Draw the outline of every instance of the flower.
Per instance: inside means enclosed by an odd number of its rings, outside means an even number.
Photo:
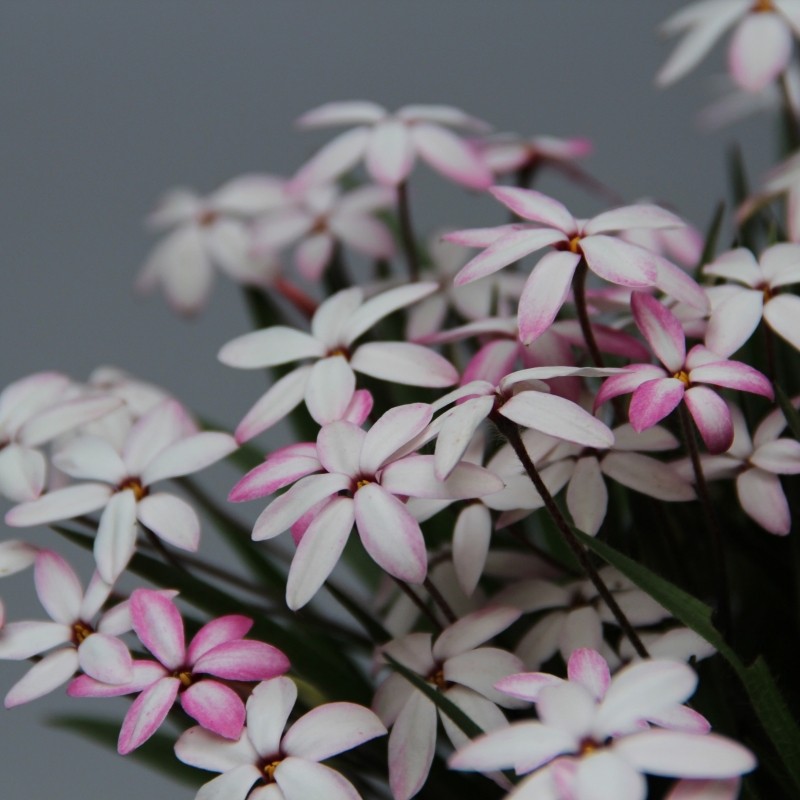
[[[536,226],[515,223],[494,228],[459,231],[444,236],[450,242],[487,249],[465,265],[455,278],[456,285],[468,283],[491,274],[523,257],[551,244],[554,249],[539,261],[527,279],[520,298],[518,314],[520,339],[528,345],[549,328],[567,297],[577,265],[584,259],[588,268],[605,280],[618,285],[634,288],[658,286],[691,304],[705,307],[707,302],[701,290],[685,273],[657,254],[607,234],[631,228],[680,228],[685,224],[672,213],[653,205],[631,205],[607,211],[589,220],[578,220],[558,201],[534,190],[497,186],[489,190],[497,199],[522,218],[534,222]]]
[[[161,283],[168,301],[177,312],[188,315],[196,313],[204,307],[210,295],[216,265],[238,282],[250,284],[269,283],[278,267],[272,258],[253,260],[249,253],[250,244],[249,221],[282,203],[284,195],[284,181],[273,176],[250,174],[231,180],[205,198],[188,189],[175,189],[168,193],[147,221],[156,229],[173,229],[155,248],[140,271],[136,286],[140,291],[149,292]]]
[[[289,669],[289,660],[280,650],[268,644],[243,638],[253,625],[252,619],[239,615],[223,616],[206,623],[186,647],[182,617],[173,601],[160,592],[147,589],[137,589],[132,593],[129,604],[132,626],[143,645],[156,657],[157,661],[137,661],[133,682],[109,686],[88,676],[81,676],[70,684],[69,695],[79,697],[108,697],[140,692],[125,716],[118,739],[118,752],[126,754],[137,748],[154,734],[177,698],[185,712],[207,729],[227,739],[238,739],[245,719],[245,707],[237,692],[224,682],[231,681],[256,682],[281,675]]]
[[[708,724],[700,715],[681,705],[693,692],[698,679],[690,667],[678,661],[646,660],[627,666],[611,678],[606,661],[593,649],[578,649],[568,658],[568,681],[545,673],[523,673],[500,680],[496,687],[511,695],[535,702],[539,720],[531,722],[517,722],[477,738],[457,751],[448,762],[453,769],[478,771],[512,768],[520,775],[531,773],[507,797],[529,800],[588,800],[597,797],[597,786],[617,800],[644,800],[646,793],[644,774],[695,779],[728,779],[753,770],[757,762],[748,749],[727,738],[708,732]]]
[[[186,433],[195,427],[179,402],[168,400],[157,405],[137,421],[130,430],[120,452],[109,442],[97,436],[80,436],[67,443],[54,458],[54,464],[74,478],[86,478],[90,481],[49,492],[36,499],[13,507],[6,515],[7,525],[26,527],[75,517],[103,509],[93,550],[100,574],[106,582],[113,583],[129,562],[136,545],[137,521],[171,544],[186,550],[197,550],[201,525],[196,514],[189,504],[174,495],[162,492],[151,492],[151,486],[157,481],[184,475],[202,469],[232,452],[238,446],[231,435],[217,432]]]
[[[518,709],[526,704],[503,695],[493,687],[495,682],[519,669],[520,660],[506,651],[492,647],[478,647],[510,626],[521,614],[516,609],[497,606],[482,609],[458,620],[440,633],[434,643],[430,633],[413,633],[384,645],[380,650],[419,675],[468,715],[474,722],[486,731],[505,727],[508,723],[497,705]],[[428,775],[436,746],[437,715],[455,746],[467,743],[467,736],[444,714],[437,714],[437,706],[399,673],[393,673],[380,685],[372,705],[386,726],[392,728],[389,740],[389,780],[394,800],[408,800],[420,791]]]
[[[392,114],[379,105],[364,101],[330,102],[305,113],[296,121],[300,128],[316,128],[352,124],[356,127],[340,135],[326,145],[295,175],[292,183],[297,189],[329,181],[350,170],[363,156],[368,174],[381,185],[397,186],[407,179],[418,156],[447,178],[474,189],[486,189],[492,182],[491,172],[475,148],[447,129],[453,127],[482,132],[489,128],[487,124],[453,107],[442,105],[410,105],[402,107]]]
[[[696,66],[728,28],[736,25],[728,51],[728,67],[733,78],[742,88],[751,91],[760,91],[787,69],[792,54],[793,38],[800,36],[800,0],[702,0],[680,10],[666,20],[661,31],[668,35],[684,32],[684,37],[656,76],[656,83],[663,87],[675,82]]]
[[[59,554],[49,550],[40,550],[35,557],[34,574],[37,596],[53,622],[25,621],[8,623],[0,637],[0,659],[23,660],[61,645],[66,645],[50,652],[35,664],[6,694],[5,705],[9,708],[36,699],[53,690],[73,676],[79,668],[97,680],[114,684],[122,684],[132,679],[132,660],[127,648],[117,637],[131,628],[125,603],[118,605],[101,616],[96,625],[92,621],[109,597],[112,587],[95,573],[85,593],[75,572]]]
[[[299,542],[287,580],[287,604],[294,610],[308,602],[332,571],[355,524],[365,550],[382,569],[401,580],[416,584],[423,582],[427,569],[427,553],[420,526],[404,503],[408,497],[467,499],[502,489],[502,481],[487,470],[466,462],[456,466],[445,481],[435,477],[433,456],[413,454],[408,446],[430,422],[433,407],[420,403],[398,406],[384,413],[367,432],[347,421],[333,422],[321,427],[316,444],[289,452],[286,448],[247,474],[232,490],[229,499],[236,501],[249,500],[269,494],[295,481],[289,490],[272,501],[256,520],[252,538],[257,541],[274,537],[300,521]]]
[[[363,186],[342,195],[335,184],[312,185],[303,192],[288,193],[285,205],[261,217],[254,225],[252,237],[252,250],[257,255],[266,255],[296,242],[300,242],[295,251],[295,263],[300,274],[310,281],[318,281],[333,257],[335,248],[340,241],[357,251],[375,259],[389,259],[394,253],[394,243],[390,229],[373,214],[394,204],[395,198],[392,191],[382,186]]]
[[[358,286],[338,292],[322,302],[311,320],[311,332],[307,333],[285,326],[273,326],[237,337],[222,347],[218,357],[227,366],[250,369],[281,365],[302,359],[313,359],[315,364],[303,364],[282,377],[257,401],[237,427],[235,434],[239,442],[246,441],[272,426],[304,400],[312,416],[320,425],[346,418],[361,423],[366,417],[370,409],[362,410],[366,397],[357,393],[355,371],[375,378],[417,386],[444,387],[457,383],[458,374],[454,367],[440,355],[420,345],[403,342],[370,342],[356,346],[355,342],[380,319],[431,294],[437,288],[435,283],[417,283],[395,288],[364,301],[363,291]]]
[[[353,785],[338,772],[320,762],[386,733],[386,729],[372,711],[356,704],[347,702],[330,703],[316,707],[302,716],[283,732],[297,697],[297,688],[293,681],[285,677],[277,677],[257,685],[246,704],[247,725],[236,742],[227,741],[200,727],[193,727],[182,734],[175,744],[175,754],[184,763],[222,774],[203,786],[196,795],[196,800],[272,800],[361,800]]]
[[[729,286],[736,289],[712,310],[705,341],[710,349],[722,355],[732,354],[748,340],[762,318],[769,327],[800,351],[800,298],[790,293],[779,293],[782,287],[800,282],[800,245],[784,243],[771,246],[763,252],[758,262],[749,250],[740,248],[724,253],[702,269],[705,274],[735,282]]]
[[[733,441],[733,427],[728,406],[722,398],[702,383],[753,392],[773,400],[774,395],[771,383],[764,375],[744,363],[722,359],[706,347],[697,344],[686,354],[684,335],[679,321],[666,307],[649,295],[637,292],[632,295],[632,309],[637,326],[665,368],[647,364],[629,365],[628,373],[607,378],[595,399],[595,408],[612,398],[633,391],[628,416],[635,431],[640,432],[662,420],[683,401],[692,417],[709,452],[716,454],[726,451]]]

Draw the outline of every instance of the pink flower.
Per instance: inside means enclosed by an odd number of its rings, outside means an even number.
[[[236,742],[227,741],[201,727],[193,727],[182,734],[175,745],[175,754],[184,763],[222,774],[199,789],[196,800],[304,800],[362,800],[357,791],[340,773],[320,762],[384,734],[386,730],[372,711],[356,704],[345,702],[330,703],[316,707],[295,721],[284,734],[284,728],[297,698],[297,687],[288,677],[277,677],[257,685],[247,703],[247,725]]]
[[[241,421],[235,432],[238,442],[246,441],[272,426],[304,400],[313,418],[321,425],[342,419],[348,419],[360,424],[369,413],[368,397],[356,391],[355,371],[375,378],[412,385],[439,388],[457,383],[458,374],[454,367],[440,355],[420,345],[403,342],[372,342],[356,345],[356,341],[380,319],[429,295],[438,288],[432,283],[420,283],[397,287],[364,301],[362,289],[355,287],[338,292],[322,302],[311,320],[310,334],[284,326],[273,326],[241,336],[229,342],[220,350],[219,359],[228,366],[247,369],[264,368],[308,359],[314,362],[297,367],[279,380],[262,396]]]
[[[105,613],[96,624],[92,621],[109,597],[112,588],[95,573],[85,594],[76,574],[61,556],[51,550],[40,550],[36,556],[34,574],[36,589],[40,601],[50,617],[52,622],[24,621],[8,623],[0,637],[0,659],[23,660],[58,647],[40,660],[11,688],[5,699],[5,707],[12,707],[38,698],[52,691],[72,677],[79,668],[95,679],[108,683],[121,684],[132,679],[132,660],[127,648],[117,637],[131,628],[125,605],[121,604]]]
[[[800,36],[800,0],[701,0],[682,9],[666,20],[662,27],[662,33],[669,35],[684,33],[684,37],[656,76],[657,85],[666,86],[678,80],[696,66],[728,28],[737,25],[728,51],[728,67],[733,78],[743,88],[750,91],[760,91],[787,69],[792,54],[793,38]]]
[[[495,175],[503,175],[523,169],[532,169],[544,164],[562,165],[591,154],[593,149],[591,141],[585,138],[565,138],[543,135],[525,138],[511,134],[502,134],[484,139],[477,143],[487,164]]]
[[[676,661],[646,660],[627,666],[611,678],[606,661],[595,650],[578,649],[569,657],[567,681],[545,673],[522,673],[501,680],[496,687],[514,696],[536,703],[538,721],[519,722],[477,738],[460,749],[448,762],[453,769],[479,771],[512,768],[520,775],[531,774],[514,788],[508,798],[546,798],[554,800],[589,800],[596,797],[598,785],[617,800],[643,800],[647,794],[644,774],[695,779],[728,779],[753,770],[757,762],[749,750],[728,738],[708,733],[708,724],[701,716],[681,704],[693,693],[698,679],[688,666]]]
[[[605,212],[589,220],[577,220],[560,202],[536,191],[506,187],[492,187],[491,193],[517,215],[537,225],[513,224],[493,228],[459,231],[445,236],[446,240],[469,246],[487,248],[472,260],[456,275],[455,282],[459,286],[489,275],[529,254],[548,246],[554,247],[536,265],[525,283],[519,303],[518,315],[520,338],[525,345],[531,343],[551,325],[567,297],[577,265],[584,258],[589,269],[605,280],[618,285],[634,288],[658,286],[679,299],[704,308],[707,303],[701,289],[684,273],[661,256],[608,234],[631,228],[680,228],[685,224],[672,213],[653,205],[628,206]]]
[[[722,398],[702,383],[752,392],[773,400],[773,391],[769,380],[758,371],[741,362],[725,360],[701,345],[696,346],[686,354],[684,335],[679,321],[667,308],[650,295],[636,292],[632,297],[632,309],[637,326],[665,368],[647,364],[630,365],[628,374],[613,376],[605,381],[595,400],[595,407],[617,396],[633,391],[629,411],[630,422],[637,432],[651,427],[672,412],[681,402],[685,402],[707,448],[713,454],[724,452],[733,442],[733,427],[728,406]]]
[[[430,633],[413,633],[384,645],[380,650],[422,677],[486,731],[504,727],[508,724],[498,705],[517,709],[525,704],[505,696],[494,688],[495,682],[519,669],[521,662],[509,652],[492,647],[480,647],[512,624],[521,614],[515,609],[496,606],[483,609],[460,619],[440,633],[434,643]],[[389,778],[394,800],[408,800],[420,790],[427,779],[436,746],[438,717],[453,744],[458,746],[467,742],[467,737],[445,714],[437,713],[436,705],[399,674],[394,672],[380,685],[372,705],[386,726],[392,728],[389,740]]]
[[[457,464],[446,480],[439,480],[434,473],[434,456],[414,454],[408,444],[431,422],[432,406],[418,403],[394,407],[379,418],[367,433],[351,422],[335,421],[321,428],[315,447],[311,443],[285,448],[246,475],[232,490],[229,499],[236,501],[256,499],[296,481],[289,490],[272,501],[257,519],[252,533],[255,541],[272,538],[300,521],[303,531],[288,575],[287,604],[295,610],[310,601],[337,563],[354,523],[367,553],[383,569],[403,581],[418,584],[424,580],[427,568],[426,548],[420,527],[404,503],[408,497],[465,499],[488,494],[502,488],[502,482],[487,470],[470,463]]]
[[[136,280],[139,291],[151,291],[160,283],[171,306],[181,314],[194,314],[204,307],[210,295],[216,265],[238,282],[252,284],[269,283],[276,270],[276,264],[271,258],[254,260],[249,255],[250,241],[248,223],[256,217],[278,206],[283,201],[284,191],[283,180],[267,175],[246,175],[230,181],[205,198],[187,189],[177,189],[167,194],[148,220],[152,228],[173,230],[155,247]]]
[[[245,706],[237,693],[225,681],[255,682],[281,675],[290,668],[289,660],[280,650],[268,644],[243,638],[253,625],[252,619],[238,615],[229,615],[212,620],[201,628],[186,648],[182,618],[173,601],[159,592],[147,589],[136,589],[130,597],[130,612],[133,629],[142,643],[158,661],[136,661],[133,682],[111,686],[82,675],[70,684],[69,695],[80,697],[107,697],[141,692],[126,714],[119,736],[118,749],[121,754],[127,754],[141,745],[159,728],[177,698],[185,712],[207,729],[227,739],[236,739],[240,736],[245,718]]]
[[[410,173],[418,156],[447,178],[473,189],[486,189],[492,182],[491,172],[474,147],[447,129],[451,127],[483,132],[488,128],[486,124],[453,107],[441,105],[411,105],[402,107],[392,114],[379,105],[364,100],[327,103],[304,114],[296,123],[303,128],[316,128],[345,125],[357,125],[327,144],[298,172],[292,182],[295,187],[302,188],[334,179],[351,168],[363,158],[368,172],[373,179],[383,185],[396,186],[404,182]]]
[[[99,572],[104,580],[112,584],[128,564],[136,545],[137,521],[151,530],[166,542],[186,550],[197,550],[201,525],[192,507],[183,500],[169,493],[151,491],[151,486],[158,481],[198,471],[231,453],[237,446],[231,435],[215,432],[185,433],[194,426],[181,405],[168,399],[153,408],[133,425],[119,453],[110,442],[96,436],[82,436],[70,441],[53,459],[57,467],[72,477],[90,481],[49,492],[35,500],[15,506],[6,515],[7,525],[26,527],[75,517],[102,509],[94,550]]]
[[[255,254],[267,255],[297,242],[294,258],[299,274],[311,281],[318,281],[331,260],[336,247],[340,242],[369,257],[377,259],[389,259],[394,253],[395,248],[391,230],[373,213],[394,205],[395,195],[389,188],[376,186],[363,186],[342,195],[335,184],[314,185],[302,192],[288,193],[286,205],[261,217],[254,225],[252,247]]]
[[[763,317],[765,324],[800,351],[800,297],[780,290],[788,285],[800,283],[800,245],[783,243],[772,246],[763,252],[758,262],[749,250],[741,248],[724,253],[703,269],[704,274],[732,281],[731,287],[736,289],[713,309],[705,339],[707,346],[713,351],[725,356],[733,353],[748,340]]]

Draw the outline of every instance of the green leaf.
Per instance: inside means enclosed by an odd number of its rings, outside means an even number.
[[[183,784],[196,788],[203,782],[204,773],[188,766],[179,761],[174,754],[175,735],[162,732],[157,732],[144,744],[126,757]],[[48,726],[73,733],[99,744],[115,752],[119,730],[119,722],[92,717],[73,715],[58,715],[45,720]]]
[[[710,225],[707,231],[703,249],[700,259],[695,269],[695,275],[705,265],[711,262],[714,258],[724,216],[725,209],[725,205],[724,201],[720,201],[717,206]]]
[[[751,666],[746,666],[713,625],[711,608],[683,590],[606,544],[574,529],[575,534],[583,544],[621,572],[668,610],[676,618],[695,631],[713,645],[733,669],[745,688],[753,709],[781,759],[785,770],[800,790],[800,728],[787,706],[765,661],[760,656]]]
[[[800,441],[800,416],[791,399],[779,385],[775,382],[774,387],[777,401],[781,408],[787,421],[789,428],[796,439]]]

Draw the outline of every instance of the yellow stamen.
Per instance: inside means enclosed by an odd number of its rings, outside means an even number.
[[[588,738],[583,740],[580,744],[579,755],[584,756],[589,755],[595,752],[599,749],[599,745],[593,740]]]
[[[580,241],[581,237],[576,234],[570,238],[568,244],[568,248],[570,252],[577,254],[581,254]]]
[[[426,681],[434,685],[439,691],[444,691],[448,686],[448,682],[445,680],[442,668],[437,668],[427,676]]]
[[[79,645],[95,632],[90,626],[83,622],[79,621],[73,624],[73,640],[76,645]]]
[[[267,783],[271,783],[275,781],[274,777],[274,773],[280,763],[280,760],[277,760],[263,766],[262,771],[265,777]]]
[[[751,9],[751,13],[757,13],[774,12],[775,10],[773,0],[755,0]]]
[[[372,482],[368,479],[363,478],[358,480],[356,484],[357,490],[362,488],[370,484]]]
[[[673,378],[680,380],[686,387],[689,387],[690,381],[688,373],[684,370],[680,370],[673,375]]]
[[[198,219],[198,223],[200,226],[207,227],[211,225],[215,222],[218,217],[218,213],[213,210],[206,210],[199,215]]]
[[[192,685],[193,681],[192,674],[189,670],[182,670],[174,673],[174,677],[178,678],[182,684],[183,688],[187,688]]]
[[[131,490],[134,494],[135,498],[137,502],[143,499],[148,493],[148,487],[143,486],[139,478],[130,477],[118,484],[117,491]]]

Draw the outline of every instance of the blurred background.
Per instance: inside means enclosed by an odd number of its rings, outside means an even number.
[[[722,46],[676,88],[656,90],[652,79],[675,43],[658,41],[656,26],[684,2],[516,0],[216,0],[0,0],[0,173],[3,289],[0,293],[0,387],[35,370],[57,369],[83,380],[97,365],[112,364],[165,387],[198,412],[232,429],[264,388],[263,376],[224,368],[215,358],[220,345],[248,329],[239,287],[220,277],[207,311],[189,322],[172,314],[161,296],[136,298],[131,286],[155,239],[144,231],[142,220],[165,190],[179,184],[206,193],[242,172],[265,171],[288,176],[335,131],[297,133],[292,121],[307,109],[330,100],[370,99],[392,109],[407,103],[449,103],[491,123],[498,131],[590,137],[596,150],[584,167],[630,202],[645,196],[666,203],[704,230],[726,190],[725,152],[739,141],[754,182],[774,158],[772,121],[759,116],[712,133],[700,131],[696,116],[714,97],[710,77],[725,70]],[[72,702],[60,693],[0,714],[0,762],[5,800],[27,800],[65,794],[86,799],[152,797],[188,800],[193,792],[101,747],[43,724],[51,715],[95,710],[92,701]],[[447,184],[423,166],[415,171],[410,188],[413,215],[420,234],[440,228],[494,225],[506,220],[500,205]],[[11,619],[43,617],[27,572],[0,582]],[[601,211],[603,202],[554,175],[536,185],[563,200],[579,216]],[[23,673],[23,665],[5,662],[0,669],[0,694]],[[222,468],[212,474],[222,498],[236,477]],[[128,704],[120,700],[101,708],[117,726]],[[52,533],[5,532],[52,546]],[[216,558],[213,537],[208,534],[200,551]],[[86,575],[89,561],[76,557]],[[66,545],[54,545],[72,559]]]

